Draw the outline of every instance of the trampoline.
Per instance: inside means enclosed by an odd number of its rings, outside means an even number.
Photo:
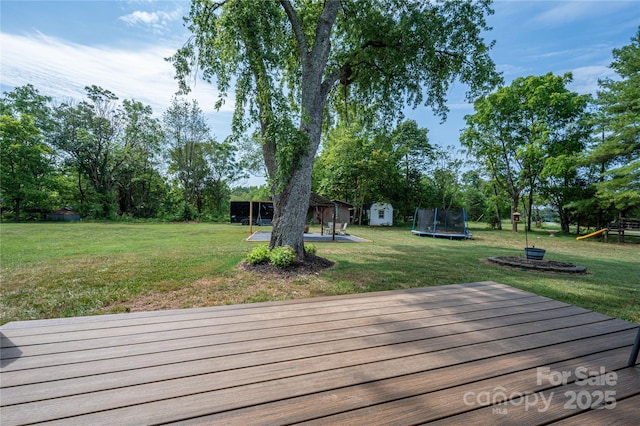
[[[474,237],[468,231],[467,227],[466,214],[464,209],[457,210],[435,209],[421,209],[417,208],[415,212],[413,224],[411,232],[415,235],[454,239],[465,239]]]

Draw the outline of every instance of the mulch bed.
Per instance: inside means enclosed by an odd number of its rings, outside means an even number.
[[[490,257],[486,259],[490,262],[505,266],[549,272],[565,273],[582,274],[587,272],[587,268],[582,266],[576,265],[569,263],[547,260],[532,260],[521,257],[511,256],[505,256],[503,257]]]
[[[281,267],[266,263],[250,265],[244,259],[238,266],[238,268],[247,271],[279,278],[294,278],[300,275],[314,275],[325,269],[332,267],[336,263],[328,259],[313,255],[307,255],[304,262],[297,262],[288,267]]]

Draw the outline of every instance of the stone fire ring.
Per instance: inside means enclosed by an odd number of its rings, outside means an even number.
[[[576,265],[568,263],[545,260],[532,260],[521,257],[511,256],[513,257],[505,256],[503,257],[490,257],[487,259],[489,262],[496,263],[501,265],[528,269],[542,271],[564,273],[586,273],[587,269],[586,267]]]

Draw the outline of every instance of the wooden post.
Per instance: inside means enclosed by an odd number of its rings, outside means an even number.
[[[624,241],[624,227],[623,229],[624,224],[621,211],[620,213],[619,211],[618,224],[618,230],[617,228],[618,236],[617,240],[618,244],[625,242]]]
[[[334,213],[333,218],[334,218],[333,222],[332,237],[332,241],[335,241],[336,224],[337,218],[338,208],[337,204],[334,204]]]
[[[253,202],[251,199],[250,204],[250,209],[249,226],[249,230],[250,236],[253,232],[252,233],[253,217]]]

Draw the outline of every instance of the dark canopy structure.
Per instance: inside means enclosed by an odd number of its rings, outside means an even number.
[[[313,191],[310,195],[309,207],[319,207],[332,208],[334,207],[334,203],[333,201],[314,192]]]
[[[324,231],[324,225],[325,211],[328,210],[335,216],[336,205],[333,201],[314,192],[312,192],[310,196],[309,208],[317,210],[319,212],[318,217],[320,221],[321,227],[321,235]],[[335,226],[335,220],[334,222],[334,228]],[[334,234],[334,239],[335,237],[335,231]]]
[[[453,239],[461,239],[472,238],[472,234],[468,232],[465,209],[458,210],[434,209],[421,209],[417,208],[414,215],[413,227],[411,232],[415,235],[437,237]]]

